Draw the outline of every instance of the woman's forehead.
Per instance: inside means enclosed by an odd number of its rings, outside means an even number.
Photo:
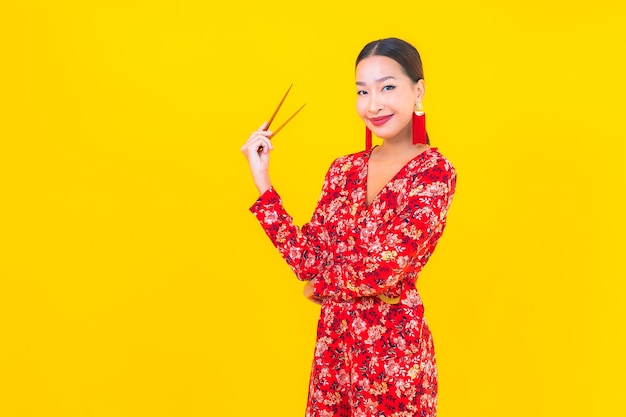
[[[405,77],[407,77],[399,63],[393,59],[385,56],[370,56],[360,61],[356,68],[356,79],[357,83],[364,82],[370,83],[373,82],[382,82],[386,81],[391,77],[398,79]]]

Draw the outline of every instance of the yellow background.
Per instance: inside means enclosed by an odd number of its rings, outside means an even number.
[[[276,138],[272,162],[274,184],[298,223],[308,221],[331,159],[363,148],[363,127],[354,110],[354,58],[367,41],[397,35],[417,45],[424,61],[427,90],[425,104],[431,141],[457,166],[459,182],[446,233],[419,281],[436,344],[440,374],[440,416],[624,416],[624,277],[624,176],[626,130],[624,120],[624,6],[615,0],[495,2],[467,1],[314,1],[103,1],[6,1],[0,8],[0,240],[0,416],[303,416],[318,308],[302,298],[299,284],[247,210],[257,196],[239,147],[269,115],[290,83],[295,85],[278,121],[305,101],[305,110]]]

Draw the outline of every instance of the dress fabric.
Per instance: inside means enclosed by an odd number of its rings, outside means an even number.
[[[262,195],[250,209],[257,218],[267,234],[299,279],[308,280],[315,279],[314,294],[323,299],[319,321],[306,413],[306,417],[392,417],[435,416],[437,405],[437,370],[432,336],[424,317],[424,308],[416,286],[417,277],[431,255],[445,227],[447,214],[456,187],[456,172],[451,163],[435,148],[430,148],[409,161],[378,194],[368,207],[366,202],[368,161],[372,151],[365,151],[338,158],[331,165],[325,178],[322,192],[311,220],[300,228],[294,224],[275,189],[271,188]]]

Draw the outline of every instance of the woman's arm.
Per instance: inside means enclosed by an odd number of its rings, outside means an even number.
[[[284,208],[280,197],[275,189],[271,187],[263,193],[250,209],[257,218],[272,242],[300,280],[310,280],[316,277],[325,266],[330,255],[329,242],[330,238],[324,223],[326,208],[329,198],[328,188],[329,184],[329,175],[327,173],[322,192],[311,220],[300,228],[293,223],[293,219]]]

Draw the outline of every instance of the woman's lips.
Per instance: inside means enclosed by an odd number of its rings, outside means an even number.
[[[392,115],[383,116],[369,119],[374,126],[380,126],[384,124],[388,121],[393,117],[393,113]]]

